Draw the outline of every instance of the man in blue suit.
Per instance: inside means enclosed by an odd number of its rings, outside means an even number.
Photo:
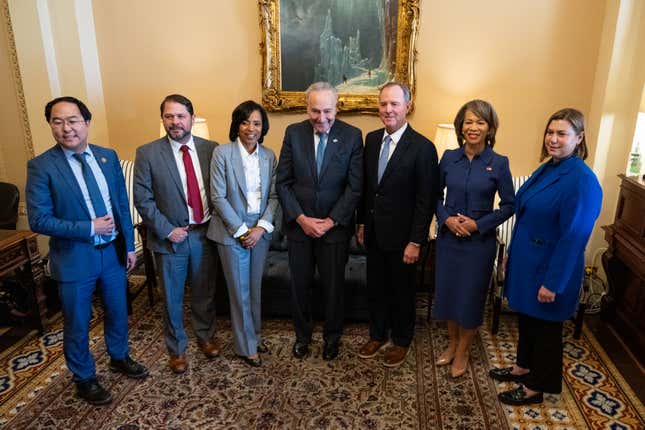
[[[50,236],[50,264],[52,276],[58,283],[64,321],[64,336],[63,347],[67,366],[73,374],[79,396],[91,404],[99,405],[110,403],[112,399],[110,392],[100,385],[96,378],[95,364],[89,349],[89,328],[93,293],[98,282],[105,311],[105,342],[110,359],[110,369],[132,378],[146,378],[148,370],[128,355],[128,320],[126,306],[126,270],[134,267],[136,256],[134,250],[133,229],[124,179],[116,151],[88,144],[87,138],[92,114],[84,103],[74,97],[58,97],[45,106],[45,116],[57,145],[27,163],[28,172],[26,189],[28,216],[31,229],[35,232]]]
[[[359,202],[362,186],[362,135],[359,129],[335,118],[338,95],[336,89],[326,81],[311,84],[306,93],[308,120],[287,126],[277,169],[276,186],[284,216],[284,229],[289,241],[289,267],[291,272],[292,302],[296,339],[292,352],[296,358],[304,358],[308,353],[313,327],[310,299],[310,290],[313,284],[314,270],[317,265],[322,285],[325,311],[323,360],[332,360],[338,356],[344,313],[344,273],[348,255],[349,240],[354,231],[354,212]]]

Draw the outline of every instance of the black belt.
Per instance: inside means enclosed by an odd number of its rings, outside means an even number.
[[[93,246],[96,248],[94,249],[102,250],[108,247],[114,243],[114,241],[111,241],[109,242]]]
[[[208,224],[208,222],[203,222],[205,223],[197,224],[189,224],[188,227],[188,231],[196,230],[202,228],[206,227]]]

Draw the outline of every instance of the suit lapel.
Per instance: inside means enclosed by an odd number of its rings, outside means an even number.
[[[266,152],[263,147],[260,145],[258,145],[259,151],[260,174],[261,180],[260,179],[261,192],[262,199],[261,200],[261,205],[260,212],[263,213],[265,208],[263,207],[264,203],[268,200],[269,188],[271,172],[271,168],[268,156]]]
[[[60,173],[65,182],[67,182],[68,186],[75,198],[79,201],[79,205],[90,219],[91,216],[87,204],[83,196],[81,189],[62,149],[57,145],[55,150],[51,152],[54,159],[54,164]]]
[[[387,164],[381,180],[380,184],[387,180],[387,178],[397,167],[405,153],[409,147],[408,141],[411,130],[409,123],[407,128],[396,145],[395,149]],[[379,149],[377,157],[377,171],[378,169],[378,159],[383,145],[379,145]]]
[[[112,205],[112,210],[113,214],[117,214],[118,207],[115,203],[116,190],[114,188],[114,171],[107,168],[107,160],[106,155],[101,148],[94,145],[90,145],[96,161],[98,165],[104,176],[107,185],[110,198]]]
[[[212,154],[210,150],[210,144],[207,143],[200,138],[194,136],[193,138],[195,145],[197,156],[198,154],[199,162],[205,189],[208,195],[209,184],[210,166],[211,158]]]
[[[305,122],[305,126],[303,129],[303,135],[301,141],[304,147],[305,156],[310,168],[312,177],[318,181],[318,177],[317,172],[315,158],[315,148],[314,131],[311,125],[307,119]]]
[[[522,210],[526,205],[529,200],[544,189],[559,181],[560,177],[568,173],[573,166],[572,164],[560,167],[558,172],[547,180],[537,181],[547,166],[548,162],[538,168],[534,174],[528,179],[523,188],[523,192],[518,195],[519,201],[519,209]]]
[[[319,180],[323,177],[326,172],[331,160],[333,159],[334,155],[338,152],[339,148],[342,144],[341,137],[341,133],[337,132],[338,128],[335,122],[328,134],[326,146],[320,175]]]
[[[234,141],[231,148],[231,159],[233,167],[234,174],[241,192],[248,205],[247,189],[245,173],[238,143]]]
[[[172,150],[172,146],[169,141],[167,137],[162,139],[160,143],[160,149],[159,153],[161,158],[166,165],[167,169],[181,196],[182,196],[183,202],[187,204],[186,197],[186,192],[183,188],[179,174],[177,164]]]

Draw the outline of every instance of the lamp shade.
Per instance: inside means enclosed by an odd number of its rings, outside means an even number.
[[[436,125],[437,127],[434,142],[437,152],[438,156],[441,157],[444,151],[448,149],[454,149],[458,148],[458,145],[456,136],[454,126],[453,124],[445,123],[441,123]]]
[[[210,138],[207,121],[205,118],[195,118],[194,124],[193,124],[191,132],[193,136],[197,136],[208,140]],[[160,123],[160,137],[166,136],[166,132],[163,124],[163,120]]]

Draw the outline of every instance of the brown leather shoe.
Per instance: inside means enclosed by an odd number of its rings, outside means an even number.
[[[359,350],[358,355],[360,358],[367,359],[375,357],[382,348],[386,345],[387,341],[381,341],[371,339],[363,345]]]
[[[205,355],[206,357],[210,359],[219,356],[220,352],[218,345],[214,342],[210,341],[212,342],[198,342],[198,345],[200,349]]]
[[[394,368],[399,366],[405,361],[409,348],[396,345],[393,345],[385,351],[383,363],[386,367]]]
[[[169,366],[172,371],[177,374],[184,373],[188,367],[188,363],[185,355],[171,355],[169,361]]]

